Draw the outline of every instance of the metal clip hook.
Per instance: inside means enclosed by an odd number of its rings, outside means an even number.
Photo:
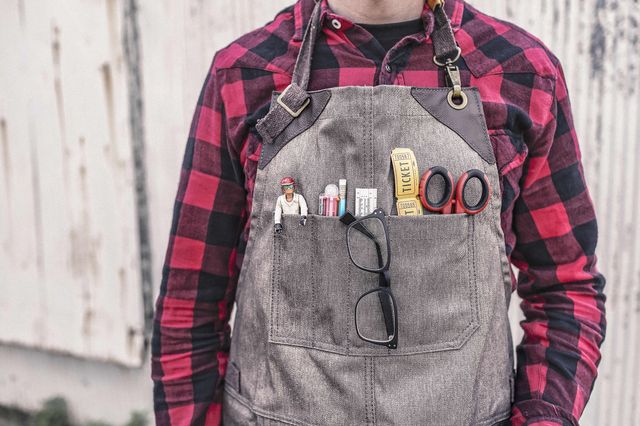
[[[461,79],[459,69],[451,60],[448,60],[445,66],[448,75],[453,87],[449,93],[447,98],[450,105],[455,109],[463,109],[466,107],[468,100],[466,94],[462,90]],[[460,104],[453,103],[453,98],[460,98],[461,100]]]
[[[456,97],[460,96],[461,90],[461,79],[459,69],[456,65],[451,62],[447,62],[446,66],[446,70],[453,87],[454,95]]]

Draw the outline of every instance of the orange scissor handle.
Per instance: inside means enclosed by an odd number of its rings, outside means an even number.
[[[491,194],[491,188],[486,174],[477,169],[471,169],[462,174],[454,188],[454,180],[452,174],[445,168],[441,166],[434,166],[427,170],[421,178],[419,188],[419,196],[422,204],[427,210],[444,214],[457,213],[478,214],[486,208]],[[470,205],[464,197],[464,191],[467,184],[473,179],[478,179],[480,183],[482,191],[480,198],[476,204]],[[442,195],[438,200],[434,201],[429,199],[428,194],[429,185],[433,185],[432,180],[435,176],[440,176],[443,180],[444,188]]]
[[[491,194],[491,187],[488,179],[485,173],[477,169],[470,169],[461,176],[456,186],[455,203],[454,213],[459,213],[478,214],[486,208]],[[482,191],[480,198],[477,203],[470,206],[464,196],[464,191],[468,183],[475,178],[480,182]]]
[[[419,186],[419,196],[422,204],[427,210],[444,214],[450,213],[452,212],[453,196],[453,177],[447,169],[441,166],[435,166],[430,168],[422,175]],[[444,189],[441,198],[435,201],[430,200],[428,196],[428,189],[432,184],[432,179],[439,176],[443,179]]]

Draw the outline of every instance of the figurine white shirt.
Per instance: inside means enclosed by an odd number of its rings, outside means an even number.
[[[279,196],[276,202],[274,219],[275,223],[281,223],[281,218],[282,214],[299,214],[303,216],[307,216],[308,211],[308,207],[305,200],[303,196],[297,193],[294,193],[291,202],[287,201],[285,193]]]

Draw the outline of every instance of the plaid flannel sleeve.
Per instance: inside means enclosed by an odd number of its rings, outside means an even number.
[[[222,94],[224,82],[214,57],[199,96],[185,149],[173,211],[173,217],[168,245],[165,256],[159,295],[157,299],[152,339],[152,378],[154,382],[154,407],[157,425],[220,424],[221,415],[222,385],[227,362],[230,342],[229,316],[234,300],[238,276],[239,240],[246,218],[246,194],[239,153],[229,141],[225,109]]]
[[[550,107],[546,113],[533,140],[528,141],[529,155],[522,184],[521,196],[514,209],[514,229],[517,236],[517,243],[512,254],[512,262],[520,270],[516,289],[522,300],[521,305],[525,318],[521,323],[525,335],[517,348],[516,398],[512,411],[512,425],[577,425],[595,381],[606,324],[603,291],[605,280],[596,267],[597,226],[594,208],[584,177],[579,146],[573,123],[570,101],[562,65],[553,55],[556,73],[553,95],[546,94]]]

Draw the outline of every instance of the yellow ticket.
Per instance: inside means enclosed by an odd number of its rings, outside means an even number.
[[[404,215],[408,216],[415,215],[422,215],[422,206],[420,200],[413,198],[415,199],[401,200],[397,200],[397,207],[398,215]]]
[[[419,173],[415,156],[411,149],[407,148],[397,148],[392,150],[391,159],[394,173],[395,189],[395,194],[397,201],[397,207],[398,215],[423,215],[422,206],[418,198],[419,186]]]

